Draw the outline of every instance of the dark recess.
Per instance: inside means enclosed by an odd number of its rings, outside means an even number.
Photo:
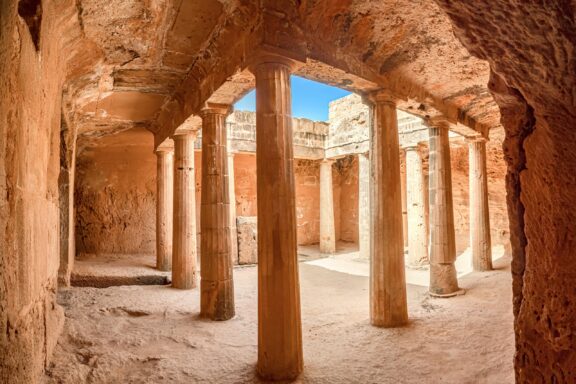
[[[24,20],[28,26],[33,42],[37,51],[39,50],[39,46],[40,32],[42,17],[42,7],[41,0],[20,0],[18,4],[18,13]]]

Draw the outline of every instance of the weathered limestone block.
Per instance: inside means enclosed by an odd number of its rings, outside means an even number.
[[[257,245],[257,218],[254,216],[238,216],[236,224],[237,228],[238,248],[238,264],[242,265],[247,264],[255,264],[258,262]]]

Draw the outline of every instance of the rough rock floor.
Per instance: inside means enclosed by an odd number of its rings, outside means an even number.
[[[304,263],[300,264],[305,370],[298,383],[513,383],[513,360],[514,338],[512,325],[510,259],[506,256],[495,263],[497,270],[489,273],[472,273],[462,278],[460,286],[467,289],[466,295],[448,299],[429,299],[424,287],[408,285],[410,325],[400,329],[381,329],[370,326],[368,319],[368,278],[337,272]],[[66,311],[66,323],[45,382],[54,383],[248,383],[259,382],[254,373],[257,351],[257,271],[255,267],[235,268],[235,279],[237,316],[228,322],[212,322],[198,319],[199,305],[198,290],[179,291],[166,286],[127,286],[104,288],[73,288],[59,292],[59,299]]]

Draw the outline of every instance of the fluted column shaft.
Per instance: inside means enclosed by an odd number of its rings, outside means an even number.
[[[336,247],[334,213],[333,191],[332,168],[333,160],[323,160],[320,164],[320,252],[324,254],[334,254]]]
[[[406,248],[408,245],[409,232],[408,229],[408,218],[407,195],[407,180],[406,157],[406,151],[400,151],[401,162],[404,161],[404,172],[400,171],[401,181],[401,191],[402,207],[403,229],[403,235],[404,247]]]
[[[230,225],[231,249],[231,259],[233,264],[238,264],[238,246],[236,214],[236,204],[235,183],[234,160],[234,153],[228,151],[228,181],[230,206]]]
[[[226,320],[231,318],[235,315],[233,275],[231,254],[230,213],[227,143],[227,134],[225,119],[229,108],[225,105],[202,110],[202,178],[201,201],[201,238],[200,267],[201,316],[216,320]]]
[[[484,139],[478,139],[469,141],[469,193],[470,199],[469,203],[470,207],[470,244],[472,253],[473,269],[477,271],[487,271],[492,269],[491,241],[489,211],[487,171],[486,162],[486,144]]]
[[[196,213],[195,190],[194,151],[194,142],[198,132],[183,133],[173,136],[175,146],[174,155],[174,171],[173,244],[172,287],[183,289],[191,289],[197,286],[197,270]]]
[[[425,202],[424,197],[425,191],[422,162],[422,159],[417,147],[410,147],[405,149],[406,155],[406,184],[408,223],[408,230],[410,234],[408,238],[408,255],[409,265],[414,266],[419,266],[428,263],[427,232],[425,218]]]
[[[447,123],[438,123],[434,125],[430,124],[429,131],[429,184],[430,260],[430,294],[437,296],[454,296],[459,290],[456,270],[454,264],[456,256],[451,173],[449,135],[449,127]]]
[[[279,57],[271,58],[267,57],[251,68],[256,80],[257,185],[258,235],[258,361],[257,369],[261,377],[270,380],[292,380],[303,370],[303,360],[296,230],[295,191],[293,157],[290,79],[291,63]]]
[[[157,159],[157,191],[156,214],[156,245],[157,269],[164,271],[170,271],[172,267],[173,224],[173,199],[174,195],[173,191],[174,181],[174,155],[172,149],[161,149],[156,151]]]
[[[371,321],[374,326],[391,327],[404,325],[408,322],[405,276],[403,226],[401,192],[399,142],[396,109],[395,104],[388,95],[378,93],[370,97],[373,104],[371,142],[371,174],[372,178],[371,189],[371,266],[370,283]]]
[[[359,259],[370,260],[370,236],[371,238],[370,229],[370,162],[368,154],[359,154],[358,157],[358,197],[358,228],[359,234],[358,238],[359,244]]]

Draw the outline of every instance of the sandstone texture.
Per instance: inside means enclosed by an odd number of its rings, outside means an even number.
[[[65,73],[61,70],[66,64],[65,57],[61,53],[66,43],[66,24],[71,13],[63,3],[46,2],[40,11],[38,1],[20,9],[16,1],[1,1],[0,6],[0,330],[0,383],[29,383],[37,381],[48,363],[63,325],[63,312],[55,298],[60,257],[58,180],[60,168],[61,94]],[[42,14],[41,29],[37,17],[38,12]],[[25,18],[19,16],[19,10]]]
[[[150,152],[151,136],[146,130],[135,128],[98,139],[80,139],[81,151],[78,155],[76,191],[76,246],[79,253],[151,254],[154,250],[155,238],[153,213],[155,209],[155,155]],[[301,154],[310,154],[312,150],[339,156],[333,165],[333,198],[336,240],[358,243],[358,230],[359,211],[358,156],[349,154],[368,150],[368,108],[357,95],[353,94],[331,103],[329,120],[320,133],[309,137],[308,141],[300,141]],[[254,154],[255,144],[255,113],[236,111],[227,119],[230,146],[242,151],[234,155],[236,207],[236,214],[240,216],[256,216],[256,167]],[[319,240],[320,194],[319,160],[296,159],[295,167],[297,231],[299,245],[317,244]],[[505,208],[504,177],[506,169],[501,149],[503,137],[502,129],[492,130],[492,138],[488,145],[488,168],[491,230],[494,243],[509,247],[507,213]],[[453,135],[451,146],[455,225],[457,254],[463,253],[469,246],[468,155],[467,143],[458,135]],[[425,178],[427,178],[427,137],[426,128],[418,119],[400,113],[401,145],[420,144],[424,156]],[[195,157],[197,235],[200,242],[200,206],[202,162],[199,137],[196,141],[197,151]],[[307,134],[306,127],[313,127],[314,123],[304,119],[292,119],[301,122],[295,126],[304,138]],[[401,156],[401,172],[406,172]]]
[[[141,129],[133,129],[114,135],[108,136],[99,141],[97,147],[85,147],[78,157],[75,193],[76,219],[76,249],[79,254],[111,253],[122,254],[138,253],[143,254],[152,254],[155,250],[156,168],[156,157],[150,150],[154,138],[148,131]]]
[[[515,370],[517,382],[576,382],[576,296],[571,288],[574,284],[576,170],[576,50],[575,1],[506,1],[394,0],[370,1],[222,0],[218,1],[146,0],[4,0],[0,2],[0,331],[0,383],[37,383],[49,362],[62,326],[63,312],[55,300],[58,283],[66,287],[76,252],[154,252],[154,150],[175,134],[199,129],[201,111],[207,102],[232,104],[255,87],[254,76],[247,70],[262,50],[272,50],[301,63],[295,74],[363,94],[383,87],[396,97],[399,109],[424,118],[443,116],[456,133],[488,136],[488,171],[493,244],[511,238],[513,303],[516,344]],[[303,191],[300,209],[301,237],[308,243],[316,240],[315,164],[326,150],[317,147],[329,124],[297,120],[294,147],[301,153],[297,189]],[[333,166],[335,219],[338,238],[354,241],[354,175],[357,159],[343,157]],[[238,216],[256,216],[254,155],[241,155],[235,163]],[[465,247],[467,194],[465,149],[454,149],[452,168],[455,188],[457,247]],[[503,167],[499,144],[504,146],[509,234],[501,206]],[[349,136],[352,126],[366,120],[361,117],[342,122],[334,143]],[[200,202],[201,160],[196,152],[196,203]]]
[[[555,1],[545,5],[537,1],[519,2],[498,2],[494,4],[460,3],[438,0],[437,2],[447,13],[454,25],[454,33],[474,55],[489,62],[492,70],[490,88],[501,110],[506,136],[504,147],[508,168],[506,183],[513,253],[514,301],[516,344],[516,378],[518,382],[551,382],[568,383],[576,380],[576,349],[574,292],[565,288],[574,285],[573,271],[575,264],[572,251],[576,245],[573,203],[576,197],[575,179],[576,159],[573,149],[576,138],[573,127],[576,123],[576,86],[576,32],[574,3],[570,1]]]
[[[238,264],[242,265],[245,264],[255,264],[258,262],[257,243],[257,221],[256,217],[252,217],[238,216],[237,219],[238,247]]]

